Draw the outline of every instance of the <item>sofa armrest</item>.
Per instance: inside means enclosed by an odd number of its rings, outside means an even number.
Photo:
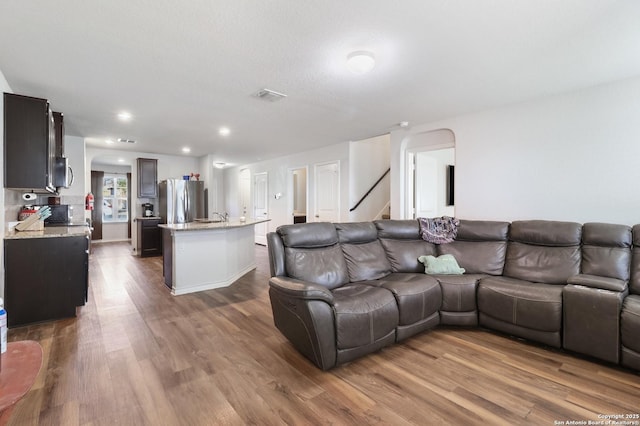
[[[330,290],[323,286],[292,278],[279,276],[280,277],[273,277],[269,279],[269,284],[272,289],[283,295],[291,298],[307,300],[321,300],[333,306],[334,298]]]
[[[568,278],[567,283],[568,284],[580,285],[592,288],[599,289],[621,292],[627,291],[627,281],[614,278],[585,274],[578,274],[580,275],[575,275]]]
[[[269,294],[272,310],[275,325],[290,342],[304,355],[323,371],[335,367],[337,360],[336,334],[333,301],[333,296],[329,290],[322,286],[287,277],[272,277],[269,281]]]

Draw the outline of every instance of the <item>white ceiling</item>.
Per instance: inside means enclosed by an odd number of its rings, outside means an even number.
[[[217,160],[229,163],[246,163],[350,140],[357,140],[389,132],[402,120],[416,124],[640,75],[640,1],[586,0],[354,0],[343,1],[281,0],[161,0],[149,1],[111,0],[4,1],[0,2],[0,67],[14,92],[49,99],[54,110],[64,112],[67,134],[85,137],[90,145],[105,147],[104,140],[122,137],[138,141],[135,145],[118,143],[111,148],[180,155],[182,146],[191,146],[193,156],[212,154]],[[346,71],[345,60],[349,51],[372,50],[378,59],[375,70],[359,77]],[[250,95],[264,87],[289,95],[276,104],[257,100]],[[115,117],[120,110],[129,110],[135,119],[125,124]],[[216,132],[221,125],[231,127],[232,134],[225,139]]]

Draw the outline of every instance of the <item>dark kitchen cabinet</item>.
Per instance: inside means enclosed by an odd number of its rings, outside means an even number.
[[[137,161],[138,185],[138,198],[156,198],[158,193],[157,166],[157,159],[138,158]]]
[[[5,305],[8,313],[8,326],[12,327],[63,318],[76,316],[76,307],[84,305],[88,296],[88,258],[89,240],[87,236],[72,236],[68,237],[5,239]]]
[[[162,255],[162,235],[161,230],[158,226],[160,219],[137,219],[137,238],[138,252],[141,257],[159,256]]]
[[[55,192],[55,188],[53,184],[53,172],[55,157],[55,130],[53,115],[47,100],[8,93],[4,93],[4,184],[5,188]]]

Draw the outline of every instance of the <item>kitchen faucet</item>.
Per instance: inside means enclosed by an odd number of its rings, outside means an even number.
[[[222,213],[214,212],[213,211],[212,215],[217,215],[221,222],[228,222],[228,220],[229,216],[227,212]]]

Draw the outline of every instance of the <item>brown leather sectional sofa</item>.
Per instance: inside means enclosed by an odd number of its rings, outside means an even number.
[[[439,325],[478,326],[640,370],[640,224],[632,228],[625,225],[547,221],[523,221],[505,222],[461,220],[455,242],[435,245],[421,239],[416,220],[382,220],[362,223],[316,223],[285,225],[267,236],[271,273],[269,292],[275,325],[301,353],[324,371]],[[418,256],[452,254],[466,272],[462,275],[426,275]]]

